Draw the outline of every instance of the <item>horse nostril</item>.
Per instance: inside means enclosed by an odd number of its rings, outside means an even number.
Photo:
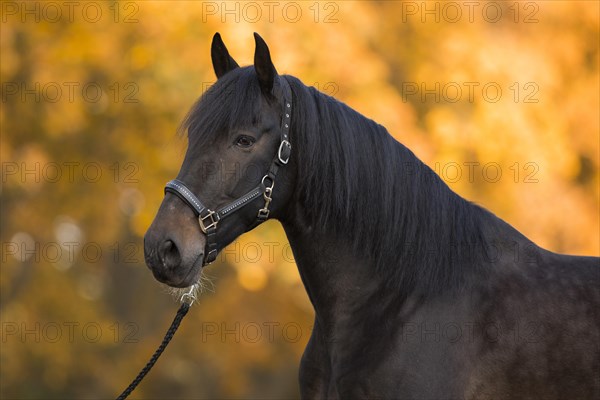
[[[175,243],[170,240],[165,240],[160,246],[159,253],[163,266],[170,269],[174,269],[178,267],[181,263],[181,256],[179,251]]]

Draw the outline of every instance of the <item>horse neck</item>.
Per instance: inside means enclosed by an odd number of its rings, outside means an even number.
[[[340,322],[349,318],[353,311],[376,291],[378,281],[372,274],[368,259],[360,259],[353,255],[352,246],[344,240],[327,234],[326,232],[315,230],[299,218],[294,221],[283,222],[284,229],[289,240],[300,275],[321,327],[331,333]]]
[[[282,222],[291,245],[301,278],[321,324],[332,330],[341,323],[351,323],[360,313],[371,314],[375,311],[368,304],[402,304],[407,301],[426,298],[459,291],[474,282],[482,282],[497,267],[514,265],[515,251],[521,251],[532,243],[509,225],[486,210],[468,202],[449,189],[427,166],[423,164],[409,151],[402,146],[419,170],[406,174],[399,172],[401,183],[395,187],[402,191],[423,191],[414,195],[397,197],[405,217],[400,218],[401,224],[392,224],[384,232],[397,241],[376,253],[369,250],[371,246],[367,243],[361,248],[351,236],[351,232],[335,232],[312,221],[305,211],[311,205],[304,205],[297,199],[289,204],[287,217]],[[364,190],[378,190],[375,186]]]
[[[463,287],[475,277],[489,272],[491,266],[485,260],[491,246],[497,246],[497,240],[511,245],[531,243],[510,226],[487,211],[466,201],[455,193],[408,149],[393,139],[384,128],[347,107],[314,91],[304,90],[295,84],[299,104],[305,104],[305,109],[292,116],[299,122],[292,136],[298,142],[289,170],[295,170],[295,188],[286,208],[286,216],[281,219],[294,253],[302,279],[318,316],[335,320],[337,314],[344,316],[357,310],[370,311],[365,305],[369,300],[379,301],[387,297],[395,303],[412,295],[431,296]],[[513,255],[510,249],[504,249],[497,263],[510,264]]]
[[[391,269],[378,269],[377,264],[377,255],[366,252],[357,252],[355,246],[345,238],[310,225],[302,216],[301,206],[292,207],[296,217],[281,222],[291,246],[301,278],[316,314],[316,320],[326,337],[334,337],[348,332],[355,328],[369,330],[356,321],[368,321],[387,318],[384,311],[394,306],[400,314],[413,308],[415,304],[444,296],[470,292],[470,285],[484,284],[492,274],[515,268],[515,259],[520,258],[526,263],[532,260],[523,259],[525,253],[535,245],[503,221],[484,210],[481,218],[483,241],[479,244],[469,244],[460,259],[450,265],[431,264],[437,261],[428,254],[413,253],[409,258],[403,249],[389,249],[397,258]],[[483,256],[484,250],[481,246],[493,245],[495,254]],[[432,281],[442,281],[450,275],[444,286],[427,286]],[[410,270],[406,275],[394,273],[397,268]],[[437,258],[449,262],[456,254]],[[398,277],[408,276],[410,281],[399,281]],[[440,250],[429,247],[426,251],[435,252]],[[412,238],[412,242],[418,242],[420,238]]]

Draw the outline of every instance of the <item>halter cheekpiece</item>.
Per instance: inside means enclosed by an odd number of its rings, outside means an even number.
[[[291,153],[291,144],[289,140],[289,131],[291,123],[292,99],[292,93],[288,81],[283,77],[278,77],[283,89],[284,103],[284,108],[281,125],[280,144],[276,154],[268,170],[257,187],[230,203],[214,211],[205,206],[193,192],[181,181],[176,179],[168,182],[165,187],[165,194],[169,192],[176,195],[191,207],[197,216],[200,227],[207,239],[205,252],[204,265],[212,263],[216,258],[218,252],[216,240],[216,229],[220,220],[232,214],[262,195],[265,202],[263,207],[258,210],[257,217],[257,225],[267,220],[270,213],[269,207],[272,200],[272,194],[276,176],[280,167],[288,163]]]

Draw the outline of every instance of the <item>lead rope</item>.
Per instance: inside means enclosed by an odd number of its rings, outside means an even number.
[[[126,389],[118,396],[117,400],[125,400],[139,384],[141,382],[157,361],[171,340],[178,328],[182,320],[195,300],[194,292],[195,294],[196,284],[187,293],[183,294],[180,300],[182,304],[178,310],[176,315],[165,335],[162,342],[148,362]]]

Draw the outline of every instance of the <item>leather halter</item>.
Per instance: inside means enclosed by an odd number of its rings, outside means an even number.
[[[176,195],[191,207],[194,212],[198,217],[198,221],[202,231],[206,236],[206,243],[204,265],[212,263],[216,258],[218,251],[216,239],[216,229],[219,221],[231,215],[262,195],[265,201],[264,206],[258,210],[257,219],[255,226],[267,220],[270,212],[269,207],[272,200],[272,194],[276,176],[280,167],[288,163],[291,153],[291,145],[289,139],[289,131],[291,123],[292,99],[292,93],[288,81],[283,77],[279,78],[284,94],[284,109],[282,117],[279,148],[268,170],[257,187],[230,203],[214,211],[205,206],[193,192],[181,181],[176,179],[167,183],[164,190]]]

